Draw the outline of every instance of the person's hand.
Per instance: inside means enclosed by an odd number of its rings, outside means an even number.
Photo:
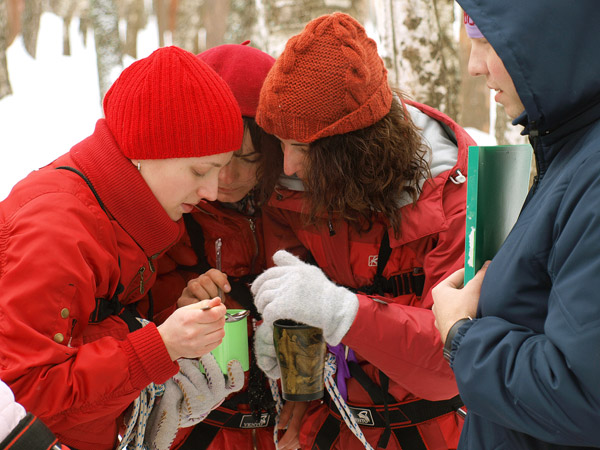
[[[459,320],[468,317],[475,317],[479,300],[481,287],[489,262],[488,260],[483,266],[469,282],[463,288],[464,273],[464,269],[460,269],[449,276],[432,289],[432,295],[434,303],[432,310],[435,317],[435,325],[440,333],[442,343],[445,343],[448,332],[452,326]]]
[[[148,431],[145,436],[145,440],[151,450],[168,450],[176,436],[179,428],[190,427],[195,425],[204,419],[210,412],[221,404],[231,393],[239,391],[244,386],[244,372],[239,361],[233,360],[229,362],[227,380],[223,375],[219,366],[213,355],[209,353],[201,357],[199,361],[195,359],[179,359],[180,372],[165,382],[165,392],[151,412],[148,422]],[[201,373],[198,362],[204,367],[205,374]]]
[[[157,328],[173,362],[181,357],[188,358],[197,358],[211,351],[220,344],[225,334],[224,329],[226,308],[221,302],[219,298],[215,298],[179,308],[173,313]],[[210,307],[210,309],[202,310],[203,307]]]
[[[276,353],[273,338],[273,327],[268,324],[264,323],[257,327],[254,336],[254,350],[258,367],[271,379],[279,379],[281,376],[279,365],[277,361]]]
[[[279,450],[293,450],[301,448],[299,439],[300,433],[300,428],[304,415],[310,404],[310,402],[305,402],[287,401],[283,406],[279,419],[278,430],[285,429],[285,432],[277,445]]]
[[[197,302],[201,300],[210,299],[217,297],[219,288],[224,292],[227,293],[231,291],[231,287],[228,282],[227,275],[224,273],[216,269],[211,269],[203,274],[189,281],[181,296],[177,302],[178,307],[186,306]]]
[[[351,326],[358,311],[358,299],[355,294],[345,288],[336,285],[328,279],[321,269],[303,262],[290,253],[280,250],[273,255],[273,260],[276,266],[265,271],[253,282],[251,288],[258,311],[262,314],[264,322],[272,327],[274,321],[280,319],[290,319],[322,329],[325,340],[331,345],[338,345]]]

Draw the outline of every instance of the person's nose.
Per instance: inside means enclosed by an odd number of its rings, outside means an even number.
[[[284,145],[283,147],[284,161],[283,166],[284,172],[287,176],[291,176],[299,172],[302,168],[303,154],[289,145]]]
[[[472,43],[468,64],[468,71],[469,75],[474,76],[479,76],[487,74],[487,67],[484,55],[482,51],[476,43]]]
[[[235,163],[233,158],[228,164],[221,169],[219,173],[218,180],[219,184],[225,186],[229,185],[235,180],[236,176],[236,172]]]
[[[207,180],[207,182],[198,188],[197,194],[200,198],[209,201],[213,201],[217,200],[218,193],[219,177],[215,176]]]

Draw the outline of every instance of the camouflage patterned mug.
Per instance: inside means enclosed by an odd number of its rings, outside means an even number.
[[[274,322],[273,338],[278,361],[281,372],[282,395],[285,400],[294,401],[308,401],[322,398],[324,393],[324,367],[326,351],[326,344],[321,329],[285,319],[281,319]]]

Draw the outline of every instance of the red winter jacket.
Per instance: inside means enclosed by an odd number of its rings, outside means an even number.
[[[228,275],[229,282],[233,285],[242,277],[242,284],[247,276],[260,274],[265,268],[264,246],[260,214],[247,215],[218,202],[207,202],[203,201],[198,204],[199,209],[186,216],[186,232],[178,245],[157,261],[159,274],[152,290],[159,314],[156,319],[160,320],[174,309],[163,309],[165,305],[174,305],[188,281],[196,277],[216,264],[215,241],[220,237],[222,241],[222,271]],[[254,428],[221,428],[206,449],[253,449],[253,440],[258,441],[258,449],[274,449],[273,436],[273,426]],[[237,411],[244,415],[237,421],[248,420],[251,413],[247,400],[243,400],[235,409],[228,409],[229,403],[237,403],[247,390],[248,375],[242,392],[233,394],[217,409],[219,413],[209,417],[192,433],[192,427],[180,430],[171,448],[179,448],[185,440],[184,448],[191,448],[200,441],[205,444],[208,437],[201,427],[214,423],[213,417]],[[224,300],[228,308],[247,308],[237,303],[230,295],[225,294]],[[252,315],[249,320],[249,344],[252,349]],[[200,265],[196,252],[203,257]],[[252,302],[249,291],[247,301]],[[251,349],[250,358],[255,358]]]
[[[99,120],[93,134],[50,165],[32,173],[17,185],[0,207],[0,376],[12,389],[18,402],[41,419],[63,443],[81,450],[107,450],[115,447],[119,427],[123,425],[123,412],[149,383],[163,383],[178,371],[178,365],[172,362],[154,324],[130,333],[124,321],[112,314],[95,324],[92,314],[97,305],[113,297],[121,284],[125,289],[118,297],[122,304],[135,303],[154,282],[152,260],[178,240],[181,230],[180,224],[172,221],[158,202],[134,166],[119,150],[104,120]],[[85,176],[91,186],[78,174],[58,166],[69,166]]]
[[[398,402],[420,399],[435,401],[448,399],[458,394],[453,374],[442,354],[442,346],[431,309],[432,305],[431,289],[442,279],[463,266],[464,251],[466,184],[460,174],[467,174],[467,147],[475,144],[467,133],[448,117],[427,106],[407,102],[414,122],[424,130],[422,134],[434,149],[431,167],[434,179],[425,183],[417,204],[403,206],[401,212],[401,234],[396,238],[386,218],[379,216],[370,230],[360,234],[343,220],[323,218],[317,226],[303,227],[303,193],[286,189],[276,192],[263,210],[266,253],[270,256],[279,249],[288,249],[302,256],[309,250],[317,264],[334,283],[356,289],[371,284],[375,275],[380,244],[386,227],[389,234],[391,255],[383,273],[386,278],[405,272],[422,272],[425,276],[424,292],[420,298],[413,294],[385,298],[388,305],[373,301],[371,296],[358,294],[359,306],[357,315],[342,343],[354,350],[363,370],[379,385],[379,369],[389,377],[389,391]],[[429,450],[456,448],[462,423],[453,412],[417,426]],[[311,407],[304,418],[301,433],[302,448],[311,448],[317,432],[327,417],[328,406],[322,404]],[[348,401],[360,405],[373,405],[372,401],[356,379],[350,378],[348,382]],[[342,421],[339,439],[332,447],[338,449],[358,449],[363,447]],[[377,446],[382,429],[363,426],[362,430],[373,447]],[[444,130],[450,130],[458,146],[458,153]],[[387,450],[400,448],[392,435]],[[453,162],[449,162],[448,151],[453,146],[454,150]],[[441,137],[444,147],[437,146]]]

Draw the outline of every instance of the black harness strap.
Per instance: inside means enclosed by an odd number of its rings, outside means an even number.
[[[448,400],[435,402],[424,400],[420,400],[398,403],[388,391],[389,379],[383,372],[379,372],[381,387],[374,383],[356,362],[349,361],[348,366],[353,378],[357,380],[371,398],[373,405],[365,406],[346,402],[362,427],[383,428],[378,444],[378,448],[386,448],[393,433],[402,449],[417,450],[427,450],[427,447],[416,425],[452,412],[456,412],[463,404],[459,396]],[[330,448],[339,433],[342,418],[334,403],[329,400],[330,413],[318,432],[312,448],[322,450]]]
[[[312,450],[330,450],[333,446],[336,440],[339,439],[341,420],[329,413],[318,432],[313,443]]]
[[[388,279],[383,276],[384,269],[391,255],[391,250],[388,232],[386,228],[379,249],[377,268],[372,284],[353,289],[353,291],[363,293],[367,295],[377,295],[392,294],[394,297],[403,295],[414,294],[418,297],[422,296],[425,280],[425,275],[421,267],[417,267],[409,271],[397,274]]]
[[[137,310],[135,304],[123,305],[119,300],[119,296],[124,290],[123,285],[119,282],[117,289],[110,301],[103,297],[95,298],[96,304],[94,311],[90,314],[89,323],[97,323],[101,322],[110,316],[115,315],[122,319],[127,325],[130,332],[142,328],[141,324],[137,319],[140,315]]]
[[[386,448],[388,444],[391,433],[390,420],[390,413],[388,405],[389,387],[389,377],[379,370],[381,389],[382,393],[386,393],[383,396],[385,428],[382,434],[378,443],[378,447]]]
[[[206,450],[214,439],[220,430],[220,428],[207,424],[205,421],[203,421],[194,426],[190,434],[183,444],[179,448],[182,450]]]
[[[31,413],[27,413],[20,421],[16,427],[12,429],[10,433],[0,442],[0,449],[5,450],[20,450],[43,449],[51,450],[59,447],[57,439],[47,426],[39,419]]]
[[[123,305],[120,301],[119,297],[124,291],[124,287],[120,280],[113,296],[109,299],[102,297],[95,298],[96,305],[94,309],[90,314],[88,323],[98,323],[113,315],[120,317],[127,325],[130,332],[142,328],[141,323],[135,318],[141,316],[138,312],[134,304]],[[108,217],[111,218],[111,216],[88,178],[81,171],[69,166],[60,166],[55,168],[70,171],[81,177],[87,184],[97,201],[99,205]],[[153,298],[149,291],[148,300],[149,298],[149,319],[152,320],[153,310]],[[120,270],[120,257],[118,262]]]

